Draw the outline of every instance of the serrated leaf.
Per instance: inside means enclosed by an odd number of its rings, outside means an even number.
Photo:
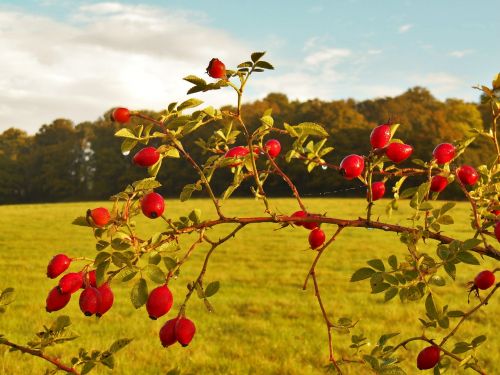
[[[110,264],[110,260],[106,260],[99,264],[96,268],[96,280],[97,286],[101,286],[105,281],[106,273],[108,269]]]
[[[209,283],[205,289],[205,297],[210,297],[217,293],[220,287],[220,282],[218,281],[213,282]]]
[[[106,241],[102,240],[99,240],[96,244],[96,251],[101,251],[110,245],[110,243]]]
[[[463,312],[459,310],[452,310],[447,312],[447,316],[452,318],[456,318],[464,316],[464,312]]]
[[[193,75],[189,75],[185,77],[182,79],[193,84],[197,86],[206,86],[207,84],[205,80],[199,77]]]
[[[111,346],[109,350],[111,353],[115,353],[122,349],[126,346],[131,342],[134,340],[130,338],[123,338],[115,341]]]
[[[113,369],[115,364],[114,359],[115,358],[111,355],[104,356],[106,357],[101,356],[100,362],[105,366],[111,369]]]
[[[273,65],[266,61],[258,61],[255,65],[255,67],[259,67],[260,68],[272,70],[274,69]]]
[[[169,271],[172,271],[177,265],[177,261],[174,259],[170,257],[163,257],[163,261],[166,267]]]
[[[437,222],[443,225],[450,225],[454,223],[454,222],[453,218],[449,215],[441,215],[437,220]]]
[[[440,211],[441,215],[445,213],[454,207],[455,207],[456,203],[454,202],[447,202],[441,207]]]
[[[251,55],[251,59],[253,63],[255,63],[259,60],[264,56],[266,52],[265,51],[263,52],[253,52]]]
[[[111,255],[109,252],[104,252],[104,251],[97,254],[94,261],[94,266],[97,266],[103,262],[109,259]]]
[[[461,247],[462,250],[470,250],[479,245],[480,243],[481,245],[481,240],[480,240],[476,238],[472,238],[465,241],[463,243]]]
[[[89,222],[88,224],[87,220],[85,216],[80,216],[76,218],[72,221],[73,226],[74,225],[88,227],[90,227]]]
[[[477,259],[471,252],[467,251],[462,251],[457,254],[457,258],[462,262],[468,264],[475,265],[479,265],[480,263]]]
[[[190,212],[188,216],[191,221],[195,224],[199,224],[201,220],[201,210],[199,209],[194,209],[194,210]]]
[[[377,259],[373,259],[366,262],[375,269],[381,271],[385,271],[385,267],[382,261],[383,260]]]
[[[456,274],[456,268],[454,264],[450,263],[445,263],[444,266],[444,268],[448,275],[454,280],[455,280]]]
[[[95,367],[95,363],[90,361],[91,362],[86,362],[83,367],[80,373],[82,375],[84,375],[88,373]]]
[[[145,179],[133,182],[132,185],[134,189],[134,191],[149,190],[154,189],[161,186],[161,183],[153,178],[150,177]]]
[[[177,110],[180,111],[185,110],[183,109],[192,108],[201,105],[203,102],[204,101],[194,98],[190,98],[177,106]]]
[[[434,320],[438,319],[439,315],[438,310],[435,304],[433,297],[431,293],[429,293],[426,299],[425,304],[426,312],[429,317]]]
[[[148,289],[146,280],[144,278],[140,278],[133,287],[131,291],[131,299],[133,306],[137,309],[144,305],[146,303],[148,296]]]
[[[148,264],[146,267],[145,271],[146,275],[150,278],[150,280],[158,284],[164,284],[166,280],[166,276],[164,272],[162,271],[160,267],[154,264]]]
[[[328,134],[324,128],[320,125],[316,123],[310,122],[304,122],[297,125],[293,126],[293,128],[296,132],[297,133],[303,136],[305,135],[309,135],[321,137],[328,137]]]
[[[396,296],[397,294],[398,296],[398,291],[399,291],[397,287],[390,287],[386,292],[384,296],[384,302],[386,302],[390,300]]]
[[[122,142],[121,147],[121,151],[123,155],[128,155],[133,148],[137,145],[138,141],[134,139],[128,138],[127,138]]]
[[[395,255],[390,255],[388,259],[388,263],[391,267],[394,270],[398,269],[398,265],[397,258]]]
[[[130,129],[126,128],[120,128],[113,136],[125,138],[137,139],[137,137]]]
[[[365,267],[363,267],[354,272],[354,273],[351,277],[350,281],[353,282],[360,281],[371,277],[376,271],[371,268]]]
[[[487,340],[487,337],[485,335],[481,335],[476,337],[471,341],[472,346],[476,347],[480,345]]]

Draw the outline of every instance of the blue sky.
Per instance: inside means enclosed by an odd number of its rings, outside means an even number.
[[[358,99],[397,95],[416,85],[428,87],[438,98],[456,97],[471,101],[478,99],[478,93],[470,88],[475,83],[489,83],[500,68],[498,1],[349,1],[153,1],[0,0],[0,131],[14,125],[33,133],[42,124],[62,116],[76,121],[93,120],[114,105],[161,110],[169,102],[184,99],[188,85],[180,79],[187,74],[202,75],[209,59],[218,56],[230,67],[244,60],[251,51],[268,50],[268,59],[277,69],[258,76],[250,85],[247,100],[258,99],[273,91],[285,92],[292,99],[320,98],[327,100],[352,97]],[[232,103],[234,99],[230,92],[219,92],[200,96],[207,102],[215,105]]]

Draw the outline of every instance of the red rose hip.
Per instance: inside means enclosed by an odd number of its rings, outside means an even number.
[[[265,144],[265,146],[269,155],[273,158],[277,157],[280,154],[281,150],[281,145],[279,141],[275,139],[269,139]]]
[[[232,148],[226,152],[225,157],[228,158],[242,158],[248,154],[249,152],[248,148],[247,148],[243,146],[237,146],[233,148]],[[236,163],[231,164],[228,166],[232,167],[236,167],[243,163],[239,162],[236,162]]]
[[[69,273],[63,276],[59,281],[58,287],[61,293],[69,293],[71,294],[75,292],[81,288],[83,284],[83,274],[80,272],[76,273]]]
[[[52,278],[52,279],[57,277],[69,268],[71,261],[69,257],[64,254],[58,254],[52,258],[47,267],[47,277]]]
[[[307,213],[305,211],[299,210],[301,211],[297,211],[292,214],[291,217],[302,218],[303,218],[307,217]],[[294,225],[299,226],[303,226],[304,223],[300,222],[294,222]]]
[[[317,222],[304,222],[303,225],[303,227],[307,229],[312,230],[319,227],[319,223]],[[312,217],[310,218],[317,217],[319,216],[317,215],[312,215],[314,214],[309,215],[309,214],[305,217]]]
[[[96,226],[101,227],[107,225],[110,219],[110,215],[109,210],[103,207],[97,207],[99,208],[92,209],[89,214],[93,221]]]
[[[210,77],[218,79],[227,77],[226,76],[226,71],[225,66],[223,62],[216,58],[213,58],[209,63],[209,64],[206,70],[207,73]]]
[[[88,286],[97,287],[96,276],[96,272],[97,271],[93,270],[88,272],[84,275],[83,280],[82,289],[84,289]]]
[[[418,354],[417,361],[417,369],[422,370],[430,369],[436,366],[440,359],[440,349],[434,345],[429,347],[425,348]]]
[[[413,151],[413,147],[409,145],[401,143],[393,142],[394,143],[390,143],[386,150],[386,155],[389,159],[395,163],[399,163],[405,160],[410,157]]]
[[[131,115],[130,116],[130,111],[126,108],[116,108],[112,113],[112,119],[117,122],[121,123],[125,123],[129,122]]]
[[[323,245],[326,239],[325,234],[320,228],[316,228],[311,231],[309,235],[309,243],[312,249],[315,249]]]
[[[458,169],[457,174],[460,181],[465,185],[474,185],[477,181],[479,177],[479,176],[476,170],[471,166],[467,165],[463,165]]]
[[[432,177],[431,181],[430,190],[433,192],[440,192],[444,190],[448,184],[448,181],[446,177],[440,175],[436,175]]]
[[[433,151],[433,155],[438,164],[443,164],[447,163],[453,159],[455,157],[456,153],[455,147],[452,144],[448,143],[443,143],[436,146],[436,147]]]
[[[101,302],[101,297],[99,292],[97,288],[91,287],[87,287],[81,292],[79,300],[79,305],[81,310],[85,316],[90,316],[96,314],[99,306]]]
[[[362,156],[352,154],[347,156],[341,161],[340,166],[340,172],[345,178],[349,180],[360,176],[363,171],[364,167],[364,160]]]
[[[60,310],[66,306],[69,302],[71,298],[71,293],[61,293],[58,287],[54,287],[49,293],[46,302],[46,311],[50,313],[51,312]]]
[[[159,194],[155,192],[147,193],[143,198],[141,202],[141,207],[143,214],[149,218],[154,219],[158,218],[163,214],[164,210],[164,201],[163,197]]]
[[[146,304],[146,308],[150,318],[153,320],[155,320],[169,312],[172,306],[173,302],[173,298],[172,294],[167,285],[162,285],[152,290],[149,296]]]
[[[481,272],[475,277],[474,282],[474,286],[478,288],[478,289],[485,290],[490,288],[495,282],[495,277],[494,273],[488,270],[486,270]]]
[[[136,153],[133,159],[134,164],[135,164],[142,167],[149,167],[157,163],[160,157],[160,153],[157,151],[155,147],[146,147]]]
[[[370,135],[370,142],[373,149],[386,147],[389,142],[391,138],[391,129],[389,125],[385,124],[381,125],[380,125],[373,129]]]
[[[385,192],[385,186],[384,182],[380,181],[378,182],[374,182],[372,185],[372,201],[375,201],[380,199],[384,196]]]
[[[170,346],[177,342],[177,340],[175,332],[176,324],[178,320],[178,318],[173,318],[175,319],[168,320],[162,327],[159,332],[159,334],[160,340],[163,346],[166,347]]]
[[[185,348],[191,342],[194,335],[196,331],[196,328],[194,324],[191,320],[187,318],[182,317],[178,319],[178,320],[175,326],[175,335],[178,342]]]
[[[97,309],[96,314],[97,317],[100,317],[106,313],[112,306],[114,302],[114,295],[109,284],[110,283],[105,283],[96,289],[98,290],[98,291],[100,295],[100,302]]]

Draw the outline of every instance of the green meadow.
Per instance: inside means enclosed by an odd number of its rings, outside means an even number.
[[[50,353],[68,363],[79,347],[105,349],[118,338],[135,338],[132,343],[116,355],[115,373],[126,375],[164,374],[176,367],[184,374],[322,374],[329,358],[326,329],[312,289],[302,291],[302,285],[315,253],[308,248],[306,229],[264,224],[250,225],[216,250],[212,258],[205,278],[206,282],[220,280],[220,291],[210,299],[215,311],[210,314],[196,296],[188,304],[187,315],[197,324],[197,332],[191,345],[184,349],[178,345],[165,349],[159,343],[158,332],[163,323],[176,312],[187,291],[186,286],[199,272],[207,247],[200,246],[183,267],[179,278],[170,282],[175,302],[169,315],[155,322],[149,319],[144,308],[135,311],[129,299],[131,283],[112,283],[116,304],[101,320],[86,317],[79,311],[77,294],[63,311],[47,314],[44,309],[46,294],[57,282],[45,277],[47,263],[54,254],[64,252],[71,256],[95,257],[95,242],[90,229],[71,225],[74,218],[99,205],[110,206],[109,202],[76,203],[0,206],[0,288],[15,287],[17,294],[16,300],[0,318],[0,332],[12,341],[25,344],[39,328],[59,315],[69,315],[73,323],[71,330],[80,336],[77,340],[49,349]],[[368,281],[351,283],[350,276],[370,259],[378,257],[385,259],[392,253],[402,259],[406,251],[396,234],[361,228],[346,229],[320,261],[317,273],[325,305],[334,321],[343,316],[360,321],[351,333],[365,335],[369,339],[364,351],[369,351],[382,333],[400,332],[402,338],[421,334],[418,318],[424,315],[423,301],[402,305],[398,298],[384,304],[382,294],[371,295]],[[477,354],[490,374],[500,361],[500,341],[494,333],[500,331],[498,298],[494,298],[486,308],[488,315],[481,311],[463,325],[451,343],[483,334],[489,336]],[[441,303],[448,304],[452,310],[468,308],[466,285],[481,268],[459,264],[456,284],[443,273],[448,283],[440,289]],[[343,218],[355,218],[364,214],[365,202],[360,199],[306,199],[308,210]],[[42,374],[50,365],[39,358],[13,353],[0,345],[0,374]],[[202,208],[202,218],[214,217],[210,201],[197,199],[182,203],[170,199],[166,203],[166,216],[176,218],[196,207]],[[451,211],[456,224],[444,228],[446,234],[466,240],[469,226],[469,212],[465,203],[460,203]],[[223,207],[227,216],[262,215],[262,204],[249,199],[232,199]],[[415,357],[424,344],[413,342],[399,352],[403,368],[410,374],[416,374]],[[385,202],[376,204],[375,213],[383,221],[405,224],[410,212],[405,203],[389,219],[384,213]],[[334,333],[334,347],[337,357],[351,357],[350,336]],[[145,235],[165,229],[165,222],[140,217],[137,228]],[[273,199],[270,204],[279,213],[291,213],[298,208],[293,199]],[[225,225],[206,232],[214,240],[230,231],[233,226]],[[364,374],[368,371],[352,364],[342,364],[346,374]],[[492,269],[497,262],[484,258],[481,269]],[[435,330],[427,334],[439,340],[447,331]],[[186,251],[188,241],[194,241],[194,235],[183,239],[180,252]],[[420,250],[435,254],[435,242]],[[110,370],[101,366],[92,373],[109,374]],[[336,228],[324,225],[327,238]],[[472,373],[454,368],[450,373]],[[73,264],[70,270],[78,270],[78,264]]]

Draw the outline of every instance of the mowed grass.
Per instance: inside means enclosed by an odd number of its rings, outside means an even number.
[[[116,374],[165,374],[176,366],[184,374],[322,374],[329,355],[326,330],[311,284],[306,292],[301,289],[304,279],[316,253],[308,249],[308,230],[290,227],[279,230],[277,225],[249,225],[232,240],[219,247],[212,257],[205,281],[221,281],[221,289],[211,300],[216,312],[208,313],[200,300],[195,297],[189,302],[187,314],[197,324],[197,334],[189,347],[183,348],[178,345],[164,350],[159,343],[158,332],[163,323],[175,314],[187,291],[186,284],[197,276],[207,250],[206,246],[199,247],[182,269],[180,277],[171,283],[175,304],[169,315],[155,322],[149,319],[144,308],[135,311],[129,300],[131,283],[113,283],[115,303],[111,311],[99,320],[84,317],[79,310],[77,294],[63,311],[49,314],[44,311],[46,294],[57,282],[45,277],[47,263],[54,254],[61,252],[74,256],[95,257],[95,243],[90,229],[71,225],[72,220],[90,208],[100,205],[110,206],[109,202],[0,206],[0,288],[11,286],[17,290],[17,299],[0,318],[0,332],[14,342],[26,343],[40,327],[59,315],[66,314],[73,320],[72,330],[81,337],[70,343],[52,348],[50,352],[68,362],[80,347],[91,349],[105,349],[117,338],[133,337],[134,341],[116,356]],[[396,254],[400,260],[407,252],[396,234],[361,228],[347,228],[322,258],[317,269],[323,300],[333,320],[346,316],[359,321],[352,333],[369,337],[368,351],[382,333],[399,332],[405,337],[421,334],[421,329],[417,319],[424,314],[423,301],[402,305],[397,298],[387,303],[382,302],[383,294],[372,295],[367,282],[348,282],[352,273],[370,259]],[[499,360],[500,342],[495,334],[500,330],[498,298],[494,298],[483,312],[476,313],[470,322],[465,323],[451,342],[483,334],[489,336],[478,356],[491,374]],[[450,309],[468,309],[465,284],[481,269],[492,269],[498,263],[485,258],[480,268],[462,264],[458,266],[457,282],[441,288],[442,303],[450,303]],[[305,201],[310,212],[326,212],[333,217],[355,218],[364,214],[365,201],[352,199],[309,199]],[[38,358],[9,352],[0,345],[0,374],[41,374],[49,365]],[[213,217],[213,210],[208,200],[192,200],[186,203],[168,200],[165,214],[172,218],[187,214],[192,208],[201,207],[203,218]],[[262,205],[254,200],[235,199],[227,202],[224,210],[228,216],[262,215]],[[467,239],[468,211],[465,203],[459,203],[452,212],[456,219],[456,224],[445,228],[447,234]],[[424,343],[410,343],[407,351],[401,349],[402,367],[410,374],[416,373],[415,358]],[[401,202],[401,210],[388,219],[383,213],[385,202],[380,202],[374,210],[381,220],[404,224],[409,213],[406,202]],[[333,334],[336,357],[351,356],[350,335]],[[138,218],[138,226],[142,233],[153,233],[166,228],[163,221]],[[298,209],[293,199],[273,199],[272,206],[277,212],[290,213]],[[230,231],[234,226],[227,225],[206,232],[214,240]],[[357,365],[342,364],[347,375],[368,373]],[[182,240],[182,253],[196,237],[192,235]],[[446,332],[438,330],[428,334],[439,340]],[[107,375],[111,371],[100,366],[93,373]],[[324,225],[323,230],[330,236],[336,228]],[[427,251],[435,254],[435,243],[431,242]],[[70,270],[78,270],[78,264],[74,264]],[[466,372],[455,368],[452,373]]]

